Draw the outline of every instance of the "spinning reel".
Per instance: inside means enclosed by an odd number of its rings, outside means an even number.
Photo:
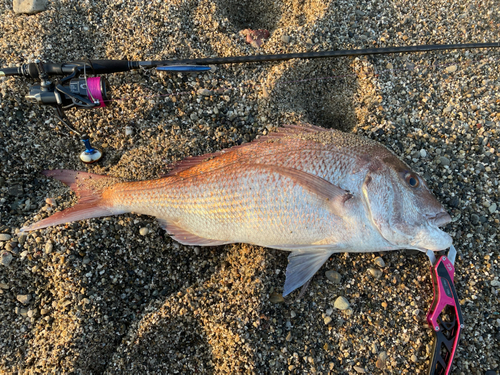
[[[87,66],[93,71],[91,62],[84,62],[81,66],[75,65],[70,74],[56,83],[50,81],[43,64],[39,60],[35,60],[35,64],[40,84],[31,86],[30,91],[25,98],[40,105],[49,105],[56,109],[58,117],[63,123],[74,132],[78,133],[67,124],[69,121],[63,111],[74,107],[84,109],[91,109],[106,106],[105,102],[111,99],[108,97],[109,85],[106,79],[102,77],[87,77]],[[93,163],[99,160],[102,156],[102,152],[92,147],[88,135],[82,134],[81,139],[85,146],[85,150],[80,155],[80,159],[85,163]],[[29,71],[24,73],[25,75],[33,76]],[[30,65],[26,65],[21,68],[25,69]],[[79,76],[83,71],[83,77]]]

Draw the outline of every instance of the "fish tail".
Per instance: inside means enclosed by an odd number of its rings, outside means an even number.
[[[74,206],[65,210],[58,212],[51,216],[26,227],[21,228],[20,232],[27,232],[52,226],[86,219],[113,215],[122,213],[113,208],[113,204],[110,200],[106,198],[106,191],[120,180],[107,176],[69,170],[52,170],[42,172],[46,176],[53,177],[67,185],[76,193],[79,199],[78,203]]]

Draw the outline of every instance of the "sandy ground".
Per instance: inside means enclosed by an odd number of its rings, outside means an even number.
[[[186,157],[212,152],[255,139],[283,124],[302,121],[365,135],[391,148],[423,176],[454,219],[447,228],[458,250],[456,284],[466,325],[452,373],[477,375],[499,367],[500,316],[499,311],[499,134],[500,130],[498,50],[482,50],[219,66],[216,72],[191,76],[147,71],[108,75],[115,100],[109,107],[95,110],[70,110],[67,114],[77,132],[87,132],[106,155],[97,165],[85,166],[77,159],[82,147],[77,136],[55,119],[51,110],[26,101],[30,79],[0,77],[0,222],[2,262],[0,266],[0,372],[5,373],[141,374],[148,373],[329,373],[418,374],[427,372],[433,336],[424,319],[433,297],[426,255],[399,251],[382,254],[340,254],[333,256],[314,278],[305,296],[297,302],[297,291],[282,302],[277,297],[283,289],[287,253],[242,244],[203,249],[179,245],[169,238],[152,217],[132,215],[89,220],[18,236],[19,228],[76,202],[68,189],[40,174],[42,170],[60,168],[83,170],[136,180],[155,178],[167,172],[167,166]],[[139,60],[280,53],[407,45],[498,41],[500,10],[497,1],[286,1],[265,0],[261,2],[220,0],[168,1],[50,1],[48,11],[35,15],[14,15],[11,0],[1,0],[0,5],[0,66],[18,65],[38,57],[45,61],[63,62],[82,58]],[[241,29],[269,29],[270,37],[259,50],[247,44]],[[334,308],[334,300],[343,295],[352,307],[347,313]]]

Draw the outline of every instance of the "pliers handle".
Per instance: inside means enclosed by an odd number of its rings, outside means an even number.
[[[452,364],[458,345],[461,332],[464,326],[458,296],[454,284],[454,263],[456,255],[456,250],[452,245],[447,255],[440,256],[437,260],[432,251],[426,251],[431,263],[431,272],[433,284],[434,295],[434,299],[427,315],[427,320],[434,332],[435,339],[434,342],[432,362],[429,371],[429,375],[447,375],[450,373]]]

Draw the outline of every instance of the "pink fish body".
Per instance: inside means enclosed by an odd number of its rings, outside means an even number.
[[[165,177],[154,180],[134,182],[123,182],[115,178],[74,171],[58,170],[44,172],[67,184],[80,195],[80,201],[77,205],[23,229],[27,231],[87,218],[114,215],[131,212],[155,216],[166,231],[176,240],[186,245],[213,246],[231,243],[245,243],[291,251],[283,296],[288,294],[308,281],[334,252],[368,252],[400,249],[441,250],[451,246],[451,237],[438,227],[450,222],[450,217],[428,189],[424,180],[386,148],[378,143],[355,135],[308,125],[303,127],[289,126],[256,141],[213,154],[187,159],[180,163]]]

